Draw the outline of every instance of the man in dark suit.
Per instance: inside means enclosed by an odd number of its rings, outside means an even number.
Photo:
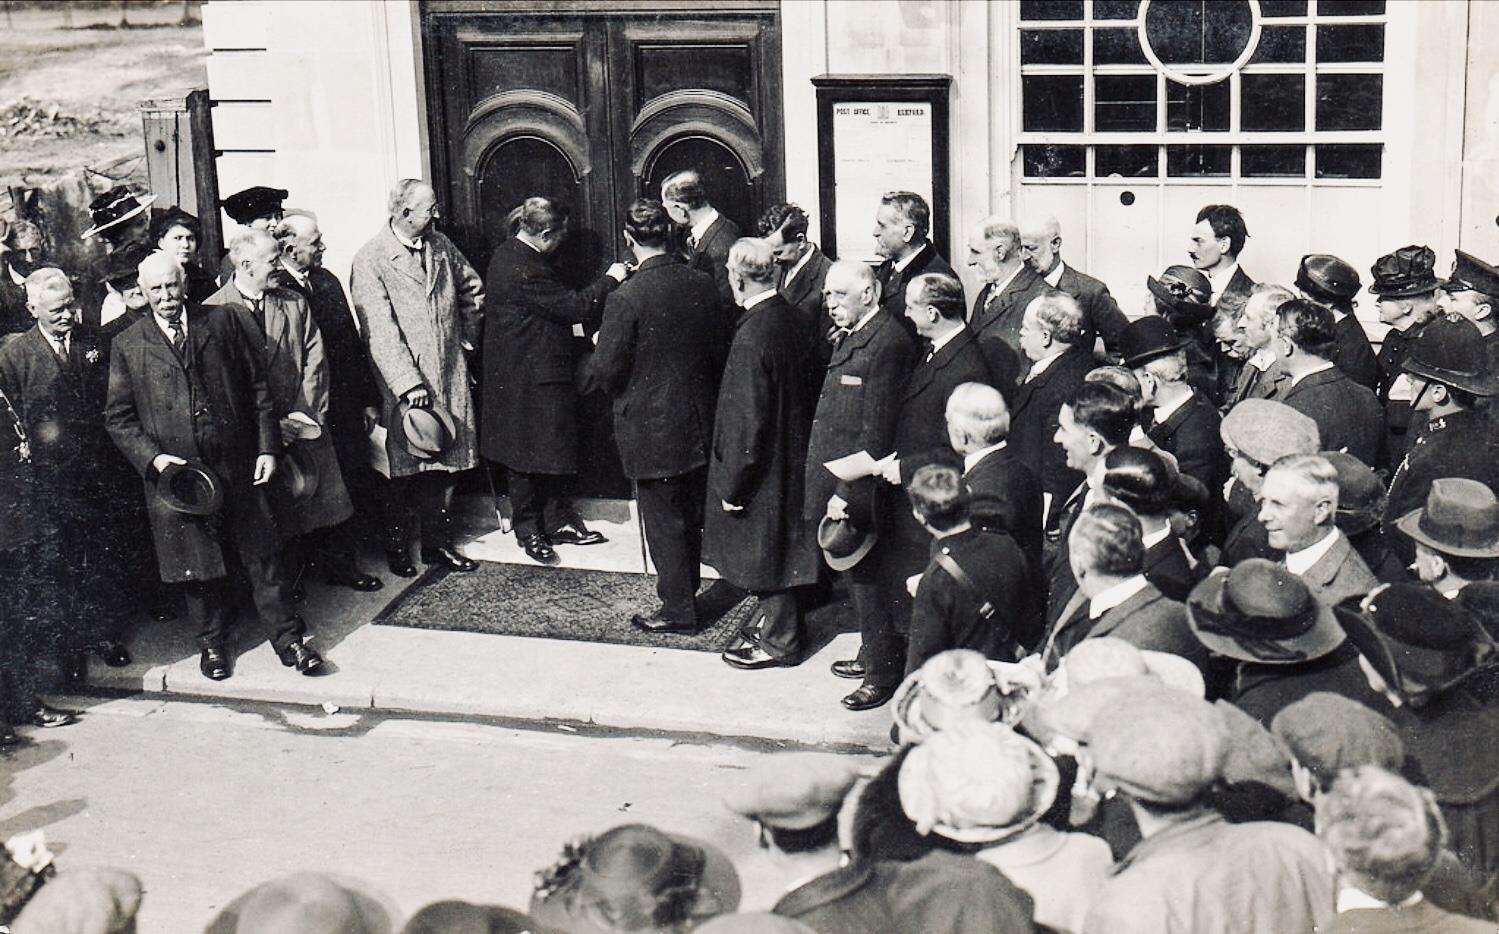
[[[1389,328],[1383,339],[1377,359],[1381,374],[1377,395],[1385,414],[1385,435],[1380,464],[1370,466],[1392,469],[1405,456],[1410,436],[1412,380],[1404,371],[1404,363],[1428,323],[1438,315],[1437,280],[1434,274],[1435,254],[1429,247],[1410,245],[1382,257],[1372,267],[1373,282],[1368,289],[1376,297],[1379,320]]]
[[[632,615],[632,625],[649,632],[690,632],[700,628],[694,601],[699,586],[706,473],[715,401],[715,361],[721,358],[715,331],[715,291],[711,277],[680,265],[667,252],[672,221],[659,201],[638,198],[627,211],[623,232],[637,262],[634,274],[608,297],[597,348],[588,363],[585,384],[613,397],[616,439],[625,474],[634,481],[645,539],[656,569],[661,608],[647,616]]]
[[[1326,307],[1332,312],[1335,320],[1335,341],[1328,358],[1335,366],[1356,383],[1377,392],[1382,380],[1382,372],[1367,335],[1354,310],[1354,299],[1362,285],[1357,270],[1337,257],[1326,254],[1310,254],[1302,258],[1294,284],[1303,297]]]
[[[1331,607],[1351,597],[1365,595],[1380,583],[1336,524],[1339,491],[1337,469],[1318,453],[1281,458],[1267,472],[1260,491],[1260,522],[1265,526],[1270,546],[1284,553],[1284,565],[1304,581],[1316,599]]]
[[[1335,325],[1332,312],[1323,306],[1304,300],[1295,300],[1281,305],[1277,311],[1281,346],[1280,361],[1290,378],[1289,385],[1277,399],[1312,418],[1318,424],[1322,450],[1344,450],[1368,465],[1376,461],[1383,431],[1383,415],[1373,391],[1355,382],[1332,364],[1329,357],[1335,345]]]
[[[757,609],[723,657],[729,664],[749,670],[798,661],[804,646],[797,588],[816,583],[821,559],[801,515],[807,450],[816,392],[809,378],[811,351],[797,333],[797,311],[776,290],[777,267],[772,246],[767,240],[743,239],[730,250],[729,280],[742,308],[719,391],[709,463],[702,556],[726,581],[758,597]]]
[[[1240,267],[1239,258],[1248,237],[1247,227],[1240,211],[1232,205],[1212,204],[1203,207],[1198,213],[1189,240],[1188,254],[1194,266],[1206,275],[1212,284],[1211,304],[1216,308],[1239,312],[1247,300],[1254,282]]]
[[[917,353],[909,333],[880,308],[880,285],[868,264],[840,260],[829,269],[825,289],[829,312],[840,331],[825,375],[810,434],[803,513],[810,537],[825,517],[846,521],[865,532],[879,528],[886,484],[876,475],[839,481],[824,464],[862,451],[878,461],[894,452],[903,391]],[[863,643],[857,660],[834,662],[834,673],[866,680],[842,702],[853,710],[884,704],[900,680],[903,656],[882,591],[878,564],[867,556],[844,572],[859,620]]]
[[[741,230],[736,222],[720,214],[709,201],[699,171],[688,169],[669,176],[661,184],[661,200],[672,220],[686,232],[686,257],[690,267],[713,277],[722,303],[726,319],[731,320],[737,313],[725,266],[730,248],[741,236]]]
[[[817,246],[807,240],[809,220],[805,212],[794,204],[777,204],[768,209],[758,221],[758,230],[772,251],[776,265],[776,290],[799,314],[817,365],[825,366],[832,349],[827,337],[833,325],[827,313],[822,294],[827,272],[832,262]]]
[[[1096,339],[1101,339],[1110,354],[1117,354],[1118,342],[1128,322],[1105,283],[1065,264],[1060,253],[1062,238],[1059,222],[1054,216],[1023,224],[1020,230],[1022,255],[1029,266],[1047,285],[1072,297],[1082,312],[1082,327],[1076,346],[1091,353],[1095,350]]]
[[[583,526],[565,499],[578,468],[579,403],[574,374],[580,352],[574,328],[593,333],[600,325],[606,295],[626,278],[624,264],[617,263],[585,289],[571,290],[548,260],[569,234],[566,210],[545,198],[533,197],[520,206],[516,234],[495,250],[486,275],[484,310],[484,398],[480,446],[484,457],[505,467],[516,538],[531,558],[546,565],[558,561],[553,544],[593,545],[606,539]]]
[[[973,305],[969,318],[969,327],[977,337],[998,381],[996,385],[1008,398],[1012,395],[1024,360],[1020,348],[1019,333],[1025,310],[1033,299],[1052,290],[1023,259],[1018,227],[996,215],[982,221],[969,237],[967,266],[974,269],[985,283]]]
[[[875,251],[883,259],[875,272],[882,289],[880,307],[894,317],[910,334],[910,321],[905,318],[906,286],[918,276],[929,273],[942,273],[956,278],[955,272],[930,241],[931,210],[924,198],[913,192],[900,191],[884,194],[877,211],[874,231]]]
[[[223,581],[235,557],[248,576],[258,616],[283,664],[310,675],[323,667],[320,655],[304,643],[305,625],[290,609],[277,536],[265,492],[282,448],[263,366],[231,310],[211,307],[187,309],[182,297],[182,270],[165,254],[152,254],[139,267],[140,284],[153,310],[150,317],[138,321],[114,340],[106,414],[108,433],[145,482],[145,495],[162,579],[180,583],[190,619],[198,626],[202,674],[216,681],[229,677],[230,605]],[[218,522],[179,512],[157,487],[163,470],[192,462],[205,466],[224,491]]]
[[[964,464],[963,481],[968,494],[971,520],[978,528],[1007,532],[1017,541],[1034,574],[1039,574],[1042,546],[1042,518],[1043,500],[1040,482],[1035,473],[1018,455],[1008,439],[1012,419],[1002,395],[993,386],[969,382],[956,387],[949,396],[945,416],[949,442]]]
[[[1029,362],[1028,373],[1012,395],[1010,442],[1017,456],[1035,472],[1050,503],[1065,497],[1082,481],[1081,474],[1067,466],[1065,454],[1055,442],[1061,406],[1095,366],[1094,356],[1079,343],[1083,338],[1083,315],[1075,299],[1065,294],[1053,294],[1034,299],[1026,309],[1019,337],[1022,351]]]

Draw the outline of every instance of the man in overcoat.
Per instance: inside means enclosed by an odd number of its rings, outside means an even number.
[[[1003,218],[993,215],[979,224],[968,239],[968,264],[985,282],[973,305],[968,322],[989,360],[990,367],[997,379],[996,387],[1010,400],[1025,360],[1020,351],[1019,333],[1025,310],[1033,299],[1053,290],[1023,259],[1018,226]]]
[[[1366,464],[1375,464],[1384,431],[1384,419],[1373,391],[1355,382],[1331,363],[1330,355],[1335,345],[1335,324],[1331,310],[1305,299],[1283,303],[1276,312],[1279,323],[1280,358],[1290,382],[1276,398],[1317,422],[1323,450],[1344,450]]]
[[[725,320],[718,322],[719,332],[726,335],[730,318],[737,313],[729,285],[725,266],[729,249],[741,236],[741,229],[735,221],[722,215],[710,202],[700,172],[694,168],[674,173],[662,181],[661,201],[672,219],[685,234],[686,260],[691,269],[710,275],[714,280],[722,305]]]
[[[180,584],[189,617],[198,628],[201,672],[215,681],[230,677],[231,606],[224,580],[235,557],[247,576],[256,610],[283,664],[310,675],[322,668],[321,656],[304,642],[305,624],[290,608],[279,540],[265,492],[283,448],[273,412],[273,402],[260,356],[231,309],[203,306],[188,309],[183,298],[183,273],[174,260],[163,254],[152,254],[140,265],[139,280],[153,311],[114,339],[105,422],[111,437],[144,481],[144,491],[162,580]],[[163,470],[193,462],[207,468],[222,490],[222,505],[210,516],[178,511],[157,486]]]
[[[1082,326],[1077,347],[1092,354],[1100,338],[1110,354],[1117,353],[1118,342],[1128,321],[1107,287],[1102,281],[1066,264],[1061,257],[1062,236],[1059,223],[1054,216],[1022,223],[1020,230],[1022,253],[1026,262],[1047,286],[1073,297],[1082,313]]]
[[[700,581],[705,484],[717,378],[715,363],[721,359],[714,324],[719,311],[712,278],[679,264],[667,251],[672,221],[660,202],[639,198],[628,209],[623,232],[637,262],[634,274],[609,295],[597,347],[588,365],[587,384],[613,397],[616,437],[624,473],[634,481],[646,543],[656,568],[660,608],[649,615],[633,615],[632,625],[651,632],[695,631],[699,625],[694,601]]]
[[[1068,295],[1052,293],[1034,299],[1026,309],[1019,338],[1029,369],[1012,396],[1009,442],[1015,453],[1041,481],[1044,496],[1049,495],[1050,509],[1056,509],[1083,479],[1081,474],[1067,465],[1065,452],[1055,441],[1061,407],[1095,366],[1093,354],[1078,343],[1083,339],[1083,315],[1076,301]]]
[[[261,354],[276,416],[286,448],[284,457],[308,476],[310,492],[301,494],[289,488],[285,480],[272,483],[269,493],[279,532],[290,547],[288,567],[295,584],[299,584],[309,564],[317,564],[330,581],[365,590],[378,589],[378,580],[357,573],[353,542],[342,528],[353,512],[329,429],[329,377],[322,336],[301,293],[277,286],[275,277],[281,245],[267,232],[251,228],[233,241],[229,253],[234,273],[204,304],[231,308]],[[282,470],[283,478],[293,474],[290,468]]]
[[[931,208],[922,196],[913,192],[901,191],[884,194],[877,211],[873,233],[876,253],[884,259],[875,270],[881,289],[880,308],[895,318],[914,338],[911,321],[905,317],[906,287],[918,276],[928,273],[940,273],[956,277],[953,269],[929,238],[931,230]]]
[[[98,332],[84,325],[69,279],[60,269],[44,267],[27,278],[29,306],[35,325],[0,348],[0,381],[31,439],[32,468],[37,484],[37,508],[48,510],[73,579],[55,595],[66,608],[67,631],[58,633],[66,680],[80,680],[84,673],[84,651],[96,652],[112,668],[127,665],[131,659],[124,643],[134,606],[119,596],[136,588],[149,568],[142,558],[148,535],[131,471],[105,430],[104,411],[109,379],[108,347]]]
[[[793,204],[777,204],[768,209],[758,221],[759,236],[764,238],[772,250],[776,266],[776,290],[794,310],[798,311],[817,365],[823,367],[831,353],[831,344],[826,338],[833,325],[827,313],[822,294],[827,272],[832,262],[817,245],[808,241],[809,218],[801,208]]]
[[[816,583],[820,558],[801,516],[806,457],[816,393],[810,375],[812,353],[797,334],[798,313],[775,287],[777,268],[769,242],[744,238],[729,251],[729,279],[743,312],[739,317],[719,392],[708,470],[703,545],[704,561],[715,568],[724,580],[757,596],[757,609],[724,656],[748,660],[757,653],[778,659],[798,659],[802,649],[802,629],[796,587]]]
[[[454,244],[434,226],[439,214],[435,193],[427,182],[406,178],[395,185],[388,200],[389,220],[354,256],[349,289],[379,378],[390,478],[386,485],[387,560],[394,573],[407,577],[417,574],[410,557],[410,533],[417,529],[423,561],[459,571],[474,571],[476,564],[456,549],[451,508],[456,473],[476,465],[476,423],[465,351],[475,339],[484,283]],[[452,436],[438,454],[426,459],[417,456],[407,445],[402,422],[407,408],[436,410],[450,420]]]
[[[1385,414],[1385,435],[1381,451],[1381,463],[1371,466],[1393,469],[1405,455],[1411,435],[1412,378],[1403,371],[1404,363],[1427,324],[1439,314],[1437,298],[1438,281],[1434,274],[1435,254],[1428,246],[1408,245],[1379,258],[1371,269],[1373,279],[1368,291],[1376,297],[1379,320],[1389,327],[1383,338],[1377,358],[1381,376],[1377,396]]]
[[[574,376],[581,356],[573,329],[596,333],[602,317],[605,296],[626,277],[624,267],[618,262],[588,287],[576,291],[565,284],[548,259],[569,235],[566,209],[543,197],[531,197],[518,208],[516,234],[496,248],[486,274],[482,447],[484,459],[504,465],[516,539],[532,559],[545,564],[557,561],[554,544],[588,545],[606,541],[602,535],[586,528],[571,510],[566,498],[579,464],[579,398]]]

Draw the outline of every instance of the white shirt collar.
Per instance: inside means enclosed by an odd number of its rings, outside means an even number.
[[[1292,574],[1303,575],[1324,556],[1326,555],[1337,541],[1341,533],[1334,527],[1321,539],[1315,543],[1299,551],[1288,553],[1285,558],[1286,567]]]
[[[880,311],[879,306],[876,305],[864,314],[852,327],[848,329],[848,333],[852,334],[858,331]]]
[[[16,269],[7,262],[6,265],[10,276],[13,282],[19,286],[24,286],[26,279],[26,277],[19,274]]]
[[[1292,386],[1296,385],[1307,377],[1333,368],[1334,364],[1330,362],[1324,362],[1323,364],[1313,369],[1296,376],[1292,376]]]
[[[893,265],[895,272],[901,272],[910,265],[921,252],[926,248],[927,242],[923,241],[918,247],[899,261],[895,262]]]
[[[691,227],[690,234],[694,243],[700,243],[707,231],[718,219],[720,215],[715,208],[709,207],[708,211],[696,222]]]
[[[1223,292],[1238,270],[1240,264],[1236,261],[1231,265],[1216,272],[1205,271],[1204,275],[1209,279],[1212,289],[1210,304],[1216,306]]]
[[[757,294],[745,300],[742,306],[743,310],[747,311],[777,296],[775,289],[767,289],[767,290]]]
[[[299,271],[289,266],[283,264],[281,268],[285,272],[301,286],[306,287],[310,273],[310,269],[303,271]]]
[[[1268,347],[1262,347],[1255,352],[1247,361],[1248,365],[1252,366],[1263,373],[1275,362],[1276,357],[1274,351]]]
[[[1424,897],[1419,890],[1395,905],[1380,901],[1358,889],[1344,885],[1338,892],[1335,911],[1339,914],[1355,910],[1375,910],[1393,907],[1408,908],[1420,903]]]
[[[1191,400],[1192,394],[1188,393],[1172,404],[1156,407],[1154,411],[1154,419],[1157,424],[1164,422],[1168,419],[1177,411]]]
[[[1145,533],[1142,538],[1142,544],[1144,549],[1148,550],[1166,539],[1171,533],[1171,527],[1167,525],[1151,532]]]
[[[1054,289],[1059,288],[1059,283],[1062,276],[1067,268],[1065,262],[1059,260],[1055,268],[1049,273],[1042,278]]]
[[[816,249],[815,245],[809,245],[808,249],[804,251],[802,255],[798,261],[787,274],[783,282],[783,287],[790,284],[793,280],[807,264]]]
[[[1002,280],[997,280],[992,283],[992,288],[990,292],[991,297],[1001,293],[1012,283],[1023,267],[1023,263],[1014,268],[1009,275]]]
[[[1007,446],[1007,440],[1002,440],[996,444],[981,449],[964,456],[964,472],[966,473],[972,469],[975,465],[990,453],[1003,449]]]
[[[235,290],[244,298],[249,301],[260,301],[264,299],[265,293],[264,288],[260,293],[252,295],[246,292],[239,284],[236,280],[232,280],[234,283]]]
[[[1026,383],[1030,381],[1042,374],[1051,364],[1051,363],[1066,351],[1066,347],[1040,360],[1033,362],[1025,378]]]
[[[164,318],[153,310],[150,314],[162,332],[170,338],[169,324]],[[185,338],[188,330],[186,309],[178,315],[176,327]]]
[[[61,354],[66,355],[67,351],[68,334],[60,337],[55,337],[38,327],[38,329],[45,339]]]
[[[930,351],[930,355],[934,355],[961,333],[963,329],[961,326],[953,329],[945,335],[933,341]]]
[[[1089,614],[1091,619],[1098,619],[1110,610],[1114,609],[1145,589],[1148,584],[1147,579],[1141,574],[1137,574],[1108,588],[1091,598],[1089,602]]]
[[[424,238],[420,237],[409,239],[396,230],[392,224],[390,229],[394,236],[401,244],[409,249],[421,251],[424,247]]]

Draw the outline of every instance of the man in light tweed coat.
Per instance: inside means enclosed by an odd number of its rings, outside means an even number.
[[[407,577],[417,574],[409,552],[413,536],[420,542],[424,563],[445,565],[456,571],[471,571],[477,565],[454,548],[451,512],[455,473],[476,465],[476,426],[464,349],[474,345],[483,295],[482,280],[454,244],[434,227],[439,215],[434,188],[419,179],[405,179],[394,185],[389,198],[389,222],[355,254],[349,288],[378,376],[382,398],[381,423],[386,429],[391,480],[386,486],[387,556],[392,572]],[[441,419],[444,412],[451,419],[452,438],[438,454],[421,457],[408,447],[402,425],[406,409],[429,409]]]

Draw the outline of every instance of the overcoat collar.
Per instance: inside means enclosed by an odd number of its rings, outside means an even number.
[[[936,352],[929,361],[923,360],[916,365],[907,380],[904,397],[908,399],[917,395],[925,389],[940,372],[953,362],[964,348],[973,341],[973,334],[965,325]]]
[[[262,309],[265,327],[267,360],[273,360],[284,346],[290,326],[284,305],[286,298],[285,293],[279,294],[277,289],[269,285],[262,294]],[[250,318],[251,312],[244,297],[237,288],[232,278],[207,300],[206,304],[236,307],[242,311],[246,318]],[[189,328],[190,335],[197,329]]]
[[[413,280],[424,285],[430,295],[436,280],[430,275],[434,267],[434,253],[433,242],[435,230],[422,238],[422,252],[420,257],[413,253],[397,238],[392,228],[386,223],[380,235],[385,243],[385,253],[389,264],[397,271]],[[422,270],[424,259],[427,271]]]
[[[893,320],[887,312],[877,310],[862,327],[846,336],[833,352],[828,366],[835,366],[845,362],[853,355],[854,351],[869,344],[879,332]]]
[[[1347,559],[1352,549],[1351,543],[1346,535],[1339,534],[1330,549],[1300,576],[1309,584],[1316,587],[1326,587],[1332,582]]]
[[[1144,588],[1118,605],[1110,609],[1097,619],[1088,634],[1090,638],[1109,635],[1133,615],[1144,610],[1156,602],[1164,600],[1164,595],[1152,584],[1147,583]]]

